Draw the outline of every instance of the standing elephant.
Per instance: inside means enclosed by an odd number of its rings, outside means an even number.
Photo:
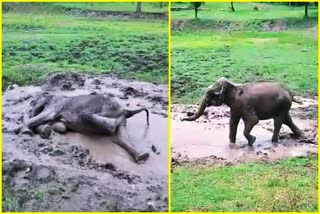
[[[230,107],[231,112],[229,132],[229,138],[231,143],[235,143],[236,139],[237,129],[240,118],[244,121],[245,126],[244,135],[248,141],[248,145],[252,146],[256,139],[256,137],[250,134],[251,131],[256,124],[258,124],[259,120],[274,119],[274,132],[272,138],[272,142],[278,142],[279,132],[282,125],[283,124],[287,125],[298,138],[302,133],[293,122],[289,113],[292,103],[292,101],[297,102],[290,91],[282,85],[278,83],[265,81],[242,84],[235,84],[226,78],[222,77],[213,85],[209,86],[195,115],[187,118],[181,119],[185,121],[193,121],[200,117],[204,112],[205,108],[209,106],[220,106],[224,104]]]

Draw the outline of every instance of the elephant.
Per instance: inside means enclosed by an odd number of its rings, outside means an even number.
[[[39,133],[42,138],[48,138],[53,130],[60,133],[65,133],[69,130],[85,134],[92,134],[112,136],[112,141],[127,151],[137,163],[145,162],[149,157],[149,153],[145,152],[138,152],[134,146],[130,141],[126,129],[126,120],[139,112],[145,111],[147,118],[147,124],[149,127],[149,112],[146,108],[142,108],[135,110],[128,110],[121,107],[111,95],[105,94],[80,95],[72,97],[51,95],[46,93],[40,95],[30,103],[32,107],[24,113],[24,118],[25,126],[21,133],[28,134]]]
[[[282,124],[287,125],[292,131],[296,137],[300,137],[302,134],[301,130],[294,124],[290,115],[289,111],[293,102],[301,103],[297,100],[296,100],[290,90],[280,83],[269,81],[261,81],[242,84],[236,84],[224,77],[222,77],[216,81],[213,85],[209,86],[202,100],[197,112],[193,116],[181,119],[184,121],[193,121],[199,118],[203,114],[206,107],[211,106],[220,106],[224,104],[230,107],[229,136],[230,143],[236,143],[237,127],[241,118],[244,122],[245,127],[243,133],[247,140],[249,146],[252,146],[256,139],[256,137],[250,134],[251,131],[256,124],[258,124],[259,120],[274,119],[274,130],[272,138],[272,142],[278,142],[279,134]]]

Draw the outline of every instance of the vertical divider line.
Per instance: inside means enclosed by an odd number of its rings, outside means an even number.
[[[171,212],[171,142],[171,130],[172,132],[171,125],[171,2],[172,1],[168,0],[168,211]]]
[[[318,66],[318,76],[317,74],[318,82],[318,132],[319,134],[319,124],[320,126],[319,119],[320,119],[319,112],[319,105],[320,101],[319,96],[319,91],[320,93],[319,86],[320,82],[319,77],[319,54],[320,50],[319,45],[319,23],[320,19],[319,17],[320,13],[319,12],[319,8],[318,10],[318,19],[317,30],[318,36],[317,34],[318,38],[318,64],[317,62]],[[317,209],[318,213],[320,211],[319,208],[320,201],[319,194],[320,193],[319,186],[319,180],[320,182],[319,175],[320,171],[319,169],[319,165],[320,159],[319,155],[318,156],[318,164],[317,162],[318,168],[318,180],[317,178],[318,182],[318,211]],[[319,143],[319,135],[318,135],[318,139],[317,139]],[[319,148],[318,146],[318,154],[319,154]]]
[[[0,76],[0,91],[1,89],[0,102],[1,107],[0,114],[0,127],[2,127],[2,93],[2,76],[3,78],[2,71],[2,36],[2,2],[0,5],[0,11],[1,15],[0,20],[0,27],[1,25],[0,36],[1,40],[0,47],[0,51],[1,55],[0,62],[1,69]],[[0,186],[1,198],[0,203],[1,211],[2,213],[2,197],[3,199],[2,188],[3,188],[2,185],[2,158],[2,131],[0,133],[0,153],[0,166],[1,168],[0,173],[1,179]],[[0,129],[2,130],[2,128]]]

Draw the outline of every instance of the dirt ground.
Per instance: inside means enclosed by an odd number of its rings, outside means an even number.
[[[194,114],[197,109],[197,105],[172,105],[172,163],[174,166],[181,165],[195,165],[199,164],[210,165],[231,165],[244,162],[266,162],[293,157],[302,157],[319,153],[318,152],[317,113],[318,109],[317,102],[317,97],[311,98],[306,98],[298,97],[303,103],[301,104],[293,103],[290,112],[294,122],[303,132],[305,136],[300,139],[295,139],[291,137],[291,131],[287,126],[283,125],[280,132],[279,143],[273,144],[271,141],[273,130],[273,120],[268,120],[260,121],[254,128],[251,134],[258,138],[252,147],[247,146],[247,141],[243,135],[244,125],[241,120],[238,127],[236,144],[229,144],[229,120],[230,112],[228,106],[214,107],[207,108],[203,116],[194,122],[180,121],[181,118]]]
[[[57,74],[42,82],[37,86],[11,86],[3,95],[3,183],[4,187],[10,194],[3,197],[11,197],[19,203],[18,210],[23,211],[166,211],[168,202],[167,189],[168,185],[167,178],[168,173],[167,152],[167,86],[128,80],[121,80],[114,77],[72,74]],[[94,93],[108,93],[113,95],[118,102],[129,109],[135,109],[141,107],[147,107],[150,111],[150,127],[146,125],[145,114],[141,113],[129,119],[127,126],[131,139],[139,149],[149,151],[150,157],[145,164],[136,164],[124,150],[111,142],[108,137],[94,136],[88,136],[71,132],[64,135],[53,133],[49,139],[42,139],[37,135],[31,136],[18,134],[22,127],[22,116],[33,97],[41,91],[48,91],[69,96]]]

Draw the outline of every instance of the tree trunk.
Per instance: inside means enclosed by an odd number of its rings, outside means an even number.
[[[195,7],[195,16],[196,20],[198,16],[198,9],[196,5]]]
[[[137,2],[136,13],[141,13],[141,2]]]
[[[232,0],[231,2],[231,11],[234,12],[235,12],[234,6]]]
[[[306,2],[305,5],[305,16],[303,17],[308,17],[308,10],[309,2]]]

